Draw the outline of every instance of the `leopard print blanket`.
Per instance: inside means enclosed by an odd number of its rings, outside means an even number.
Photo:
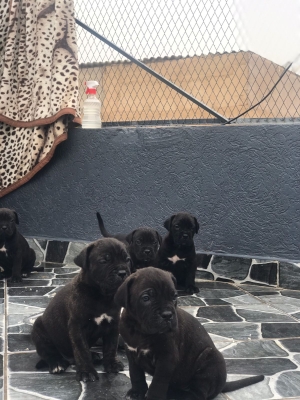
[[[26,182],[49,161],[53,154],[56,145],[67,138],[68,122],[75,117],[75,121],[80,122],[78,111],[78,65],[73,0],[5,0],[0,2],[0,198]]]

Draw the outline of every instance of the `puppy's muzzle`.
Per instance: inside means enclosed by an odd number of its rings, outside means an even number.
[[[190,233],[184,232],[179,236],[179,241],[178,239],[179,244],[190,244],[192,241],[192,235]]]
[[[118,275],[123,281],[128,275],[129,277],[129,273],[124,269],[122,269],[118,271]]]
[[[174,316],[172,312],[170,311],[165,311],[161,313],[161,317],[166,321],[167,321],[167,322],[172,320]]]
[[[144,248],[140,254],[139,257],[141,260],[148,261],[153,261],[155,256],[153,249],[149,248]]]
[[[177,319],[175,313],[169,310],[166,310],[160,313],[161,321],[161,328],[160,332],[162,333],[174,330],[177,326]]]

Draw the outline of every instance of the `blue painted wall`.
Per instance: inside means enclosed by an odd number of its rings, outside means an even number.
[[[0,200],[0,207],[12,207],[18,211],[20,219],[20,229],[25,235],[38,237],[92,240],[100,237],[95,214],[97,210],[101,212],[107,227],[112,232],[127,232],[139,226],[147,225],[156,228],[163,234],[165,230],[162,225],[165,218],[178,211],[185,210],[195,214],[200,224],[200,231],[196,238],[197,251],[279,259],[300,260],[300,125],[294,124],[258,125],[174,127],[105,128],[100,131],[75,129],[69,132],[69,139],[58,147],[52,161],[28,183]]]

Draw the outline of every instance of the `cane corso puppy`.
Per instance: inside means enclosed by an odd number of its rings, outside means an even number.
[[[200,291],[195,285],[195,276],[197,268],[195,247],[193,239],[194,235],[198,233],[199,229],[199,225],[197,219],[189,213],[181,212],[173,215],[164,222],[164,226],[169,232],[163,239],[161,246],[158,251],[155,263],[155,267],[171,272],[176,278],[178,286],[184,287],[186,292],[190,294]]]
[[[115,296],[115,303],[124,308],[121,316],[120,327],[120,333],[126,344],[126,351],[129,362],[129,368],[132,387],[127,394],[127,399],[142,400],[166,400],[168,390],[177,393],[185,390],[196,400],[214,399],[219,393],[238,389],[263,380],[264,376],[257,376],[233,382],[226,383],[226,366],[223,356],[216,348],[210,337],[202,325],[192,315],[177,307],[176,298],[175,278],[168,272],[149,267],[132,274],[119,288]],[[148,389],[145,377],[145,372],[153,376],[153,380]]]
[[[128,234],[121,234],[111,235],[106,229],[102,218],[99,212],[96,213],[100,230],[104,237],[113,237],[125,243],[128,248],[132,263],[132,272],[145,267],[153,266],[158,249],[162,241],[162,237],[160,235],[156,230],[147,227],[139,228],[135,230]]]
[[[15,211],[5,208],[1,208],[0,211],[0,279],[12,276],[11,280],[14,282],[18,282],[22,281],[22,277],[28,277],[33,270],[38,271],[42,271],[43,267],[35,268],[34,270],[34,264],[36,259],[36,255],[33,249],[30,248],[25,238],[18,232],[17,227],[19,220],[17,213]]]
[[[38,353],[42,359],[37,365],[37,369],[48,364],[50,373],[60,373],[66,370],[69,364],[69,359],[75,358],[77,380],[92,381],[99,378],[93,364],[90,349],[101,336],[103,341],[103,365],[106,372],[117,372],[124,369],[122,363],[116,358],[119,330],[120,307],[114,303],[114,296],[119,286],[130,273],[130,259],[124,244],[115,239],[100,239],[86,247],[73,261],[82,268],[78,275],[58,292],[48,305],[43,315],[37,318],[33,326],[32,337]]]

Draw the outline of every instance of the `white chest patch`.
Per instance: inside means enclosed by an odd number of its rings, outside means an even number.
[[[1,249],[0,247],[0,252],[6,253],[4,254],[7,255],[7,250],[4,244]]]
[[[174,264],[178,261],[184,261],[187,259],[185,258],[180,258],[176,255],[172,256],[174,257],[168,257],[168,261],[169,260]]]
[[[95,323],[98,325],[99,325],[105,320],[109,323],[114,319],[110,316],[109,316],[105,313],[103,314],[98,317],[94,318]]]

